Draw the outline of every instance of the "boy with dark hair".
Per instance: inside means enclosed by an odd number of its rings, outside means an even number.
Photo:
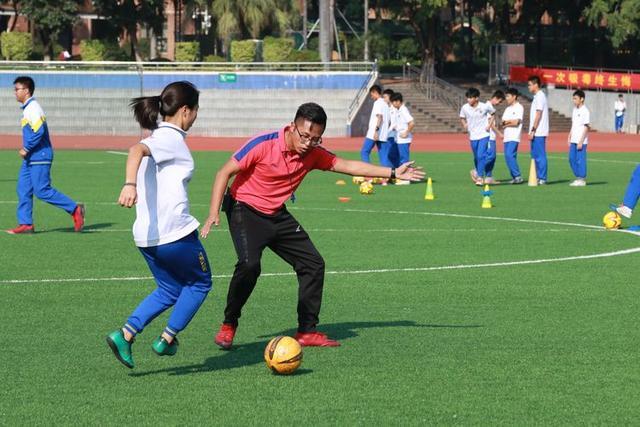
[[[528,78],[528,86],[529,90],[534,96],[531,106],[530,114],[529,133],[531,144],[531,156],[534,160],[536,168],[537,176],[539,185],[545,185],[547,181],[547,167],[546,140],[549,134],[549,116],[547,100],[546,96],[542,90],[540,77],[534,75]]]
[[[398,159],[400,165],[410,161],[410,147],[412,140],[412,132],[415,125],[414,120],[407,107],[403,102],[403,97],[401,93],[394,93],[391,97],[391,101],[394,108],[397,111],[396,116],[395,124],[397,132],[397,139],[396,137],[399,159]],[[406,185],[410,184],[410,181],[406,180],[396,179],[396,185]]]
[[[467,103],[462,106],[460,113],[461,122],[463,129],[469,133],[470,144],[474,160],[474,168],[470,172],[472,181],[477,185],[482,185],[486,174],[487,152],[489,148],[489,138],[490,138],[488,117],[496,112],[491,103],[485,103],[479,102],[480,92],[475,88],[469,88],[466,93]]]
[[[369,93],[370,97],[374,102],[370,117],[368,130],[361,151],[361,160],[367,163],[371,163],[370,158],[370,154],[375,145],[378,149],[381,166],[391,166],[388,157],[388,146],[387,142],[388,136],[390,116],[389,115],[389,107],[382,97],[382,91],[381,87],[377,85],[373,85],[370,89]]]
[[[587,155],[588,133],[590,129],[590,113],[585,104],[585,93],[581,90],[576,90],[573,94],[572,99],[574,106],[572,117],[572,126],[568,137],[569,151],[569,162],[576,179],[569,185],[575,187],[581,187],[586,186],[587,164]]]
[[[396,127],[397,111],[392,104],[391,99],[395,92],[390,89],[385,89],[382,95],[389,108],[389,130],[387,139],[388,147],[388,152],[387,156],[390,164],[390,166],[397,167],[400,165],[399,160],[399,156],[397,142],[397,132]]]
[[[486,158],[485,175],[486,173],[485,183],[491,184],[495,183],[492,173],[495,165],[497,145],[497,137],[499,134],[502,138],[502,134],[496,125],[495,112],[488,116],[488,126],[490,135],[489,142],[486,153]],[[495,107],[504,101],[505,97],[504,93],[500,90],[496,90],[488,102],[490,103],[495,110]]]
[[[617,99],[614,104],[615,118],[615,133],[622,133],[624,122],[624,116],[626,109],[626,104],[623,97],[623,93],[620,93]]]
[[[523,107],[518,101],[519,91],[514,88],[508,88],[505,95],[507,106],[503,114],[502,119],[504,150],[505,161],[512,178],[510,184],[521,184],[523,181],[517,161],[517,152],[521,134],[524,111]]]
[[[10,234],[20,234],[31,233],[35,231],[33,223],[33,195],[45,202],[62,209],[71,215],[74,225],[74,230],[79,233],[84,225],[84,205],[77,203],[51,186],[50,172],[53,160],[53,150],[50,139],[44,111],[33,96],[35,89],[35,84],[32,78],[27,76],[19,76],[14,81],[14,91],[16,99],[21,105],[23,112],[21,123],[22,129],[23,145],[19,153],[23,160],[19,174],[17,186],[18,202],[17,212],[18,226],[6,231]]]

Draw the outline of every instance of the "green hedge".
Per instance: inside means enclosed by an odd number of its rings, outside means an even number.
[[[282,62],[287,61],[293,50],[294,46],[294,41],[289,38],[277,38],[268,36],[264,38],[263,45],[263,60],[266,62]]]
[[[319,62],[320,60],[319,52],[312,50],[303,50],[299,51],[295,49],[289,54],[289,56],[285,59],[290,62]]]
[[[180,42],[176,43],[175,52],[175,61],[180,62],[194,62],[198,60],[199,53],[200,47],[198,42],[192,41],[194,42]]]
[[[227,62],[226,58],[220,56],[214,55],[207,55],[203,57],[203,62],[217,63],[222,62]]]
[[[6,60],[12,60],[21,61],[30,59],[33,49],[33,41],[30,33],[16,32],[3,32],[0,36],[1,53],[3,58]]]
[[[240,41],[231,41],[231,56],[232,62],[254,62],[256,55],[256,43],[252,40],[244,40]]]
[[[80,47],[82,60],[87,61],[125,61],[130,59],[129,53],[124,51],[118,44],[114,42],[91,39],[81,40]]]

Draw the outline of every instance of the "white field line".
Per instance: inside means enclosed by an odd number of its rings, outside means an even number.
[[[382,269],[354,270],[334,270],[325,272],[326,275],[352,275],[375,274],[407,272],[423,272],[449,270],[502,267],[537,264],[551,263],[612,257],[636,253],[640,252],[640,247],[636,247],[617,251],[585,255],[554,258],[538,259],[491,263],[465,264],[425,267],[390,268]],[[139,281],[153,280],[152,276],[131,276],[126,277],[86,278],[33,279],[0,280],[0,284],[22,284],[55,283],[86,282]],[[260,277],[272,277],[295,276],[295,272],[280,272],[276,273],[263,273]],[[227,274],[225,275],[213,275],[212,277],[218,279],[232,278]]]
[[[122,155],[127,156],[128,154],[127,152],[115,151],[106,151],[106,153],[111,154],[118,155]]]
[[[403,272],[421,272],[479,268],[490,268],[523,265],[541,264],[612,257],[631,254],[640,252],[640,247],[628,249],[585,255],[501,262],[474,264],[460,264],[444,266],[415,267],[361,270],[328,271],[324,274],[333,275],[376,274]],[[401,211],[389,211],[349,209],[315,208],[296,208],[296,210],[319,211],[336,211],[360,213],[412,214],[436,216],[446,216],[450,217],[493,220],[556,225],[602,230],[602,227],[592,225],[554,221],[536,220],[457,214]],[[90,282],[119,281],[133,281],[152,280],[149,276],[131,277],[81,278],[39,279],[16,279],[0,280],[0,284],[24,284],[47,283]],[[283,272],[279,273],[265,273],[260,276],[267,277],[294,276],[295,272]],[[620,232],[640,236],[640,232],[633,232],[626,230],[614,230]],[[213,278],[230,278],[230,275],[214,275]]]

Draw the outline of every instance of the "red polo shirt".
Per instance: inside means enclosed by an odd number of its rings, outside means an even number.
[[[308,172],[315,169],[330,170],[338,158],[332,153],[321,147],[311,147],[303,157],[289,150],[286,145],[284,136],[288,126],[275,132],[262,134],[252,138],[231,157],[239,164],[240,171],[236,176],[230,190],[233,198],[248,205],[261,212],[271,215],[276,213],[293,194]]]

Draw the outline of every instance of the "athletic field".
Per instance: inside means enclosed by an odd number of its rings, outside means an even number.
[[[291,377],[272,376],[263,363],[263,350],[270,337],[295,333],[297,284],[289,266],[268,251],[263,260],[263,275],[242,316],[234,350],[225,353],[212,343],[220,322],[235,255],[225,221],[204,243],[214,272],[214,289],[188,329],[180,335],[180,351],[174,358],[154,356],[149,346],[165,325],[166,314],[153,322],[134,344],[135,370],[128,370],[117,362],[104,341],[107,333],[121,326],[134,307],[155,287],[147,267],[134,245],[130,231],[135,212],[115,205],[124,177],[124,155],[100,151],[58,151],[53,169],[53,185],[87,205],[87,227],[82,234],[73,233],[70,218],[63,212],[36,201],[34,235],[16,236],[0,233],[0,315],[2,343],[0,425],[62,424],[271,425],[560,424],[635,424],[640,416],[640,290],[636,283],[640,254],[640,235],[604,230],[599,226],[610,202],[619,202],[637,158],[629,153],[591,153],[587,188],[569,188],[570,172],[565,153],[550,153],[548,187],[493,186],[493,209],[481,209],[482,195],[468,178],[471,153],[419,153],[414,156],[433,179],[436,201],[424,201],[425,185],[376,187],[373,196],[361,196],[349,178],[315,171],[304,182],[291,209],[325,258],[327,271],[320,329],[343,343],[341,348],[307,348],[301,369]],[[190,187],[192,211],[201,222],[206,218],[213,175],[229,155],[221,152],[195,152],[196,173]],[[0,226],[5,229],[15,225],[15,188],[19,159],[14,151],[0,151]],[[496,177],[507,179],[503,157],[497,157]],[[524,177],[528,174],[529,154],[520,157]],[[340,196],[352,197],[349,203],[338,202]],[[343,177],[346,187],[334,184]]]

